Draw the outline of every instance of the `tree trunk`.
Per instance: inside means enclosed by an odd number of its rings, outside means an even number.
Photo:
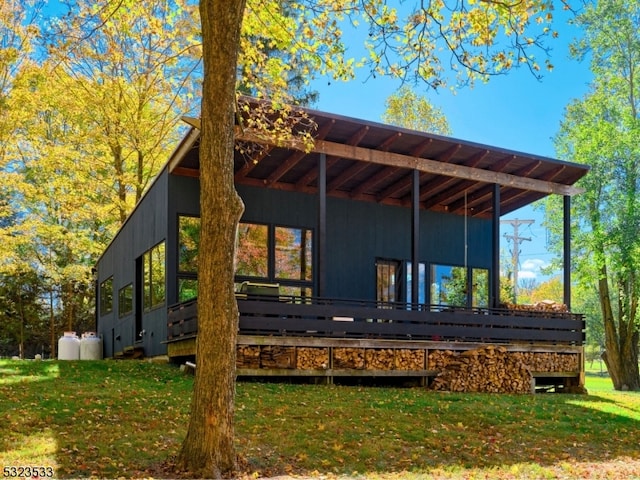
[[[629,390],[636,391],[640,390],[640,372],[638,368],[638,334],[634,335],[635,340],[631,342],[625,342],[619,356],[613,355],[606,349],[602,356],[613,383],[615,389],[624,391]]]
[[[176,466],[200,478],[217,478],[234,470],[236,466],[234,438],[235,353],[237,332],[238,312],[234,292],[234,266],[236,231],[243,209],[243,204],[235,190],[233,172],[235,83],[240,31],[245,0],[201,0],[200,8],[202,23],[204,74],[202,108],[200,158],[201,224],[198,288],[198,337],[196,349],[196,374],[188,430]]]
[[[605,331],[605,352],[601,355],[616,390],[640,390],[640,372],[638,366],[638,333],[634,325],[634,318],[623,320],[624,312],[619,312],[620,317],[619,328],[616,328],[616,323],[610,300],[610,292],[606,265],[600,268],[599,293]]]

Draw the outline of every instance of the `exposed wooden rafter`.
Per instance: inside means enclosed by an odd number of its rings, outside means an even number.
[[[245,177],[258,165],[260,161],[266,157],[274,148],[271,144],[263,147],[255,158],[245,160],[245,164],[238,170],[235,173],[234,178],[236,181]]]
[[[510,174],[460,165],[454,165],[434,160],[390,152],[384,152],[356,146],[321,140],[316,142],[311,151],[317,153],[322,153],[343,158],[391,166],[406,168],[446,176],[472,180],[490,184],[497,184],[527,190],[531,190],[547,194],[574,195],[582,192],[581,189],[568,185],[561,184],[530,178],[523,178]],[[266,142],[261,136],[253,136],[250,132],[238,130],[236,138],[249,141]],[[288,148],[304,150],[302,143],[293,141],[287,144]]]
[[[296,182],[296,185],[303,188],[310,184],[314,180],[315,180],[318,174],[317,168],[314,165],[307,173]],[[347,142],[351,145],[356,145],[360,143],[360,142],[368,132],[369,128],[370,127],[366,126],[359,129],[355,134],[351,136]],[[328,171],[340,158],[339,156],[331,155],[327,155],[327,162],[326,167]]]
[[[437,195],[432,195],[432,190],[436,188],[436,181],[430,182],[426,185],[420,197],[420,201],[424,203],[425,208],[429,208],[434,205],[439,204],[450,197],[450,189],[465,190],[470,187],[475,183],[471,180],[466,180],[460,181],[460,179],[450,177],[448,180],[440,180],[437,182],[437,186],[440,191]],[[487,150],[483,150],[474,155],[474,157],[470,159],[468,166],[475,167],[488,155],[489,151]]]

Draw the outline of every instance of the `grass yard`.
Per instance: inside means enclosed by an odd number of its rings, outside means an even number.
[[[328,478],[418,479],[441,478],[461,479],[530,478],[640,478],[640,392],[614,392],[607,377],[588,376],[589,395],[509,395],[437,393],[422,389],[238,383],[236,411],[237,446],[247,477],[285,475]],[[37,362],[0,360],[0,462],[5,478],[14,477],[18,467],[51,467],[39,472],[59,478],[96,477],[100,478],[171,477],[170,460],[176,454],[185,433],[192,379],[170,366],[134,361]]]

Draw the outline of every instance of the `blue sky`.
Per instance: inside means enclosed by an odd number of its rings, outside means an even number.
[[[427,96],[431,103],[441,109],[447,118],[454,137],[484,144],[555,158],[556,156],[552,139],[559,129],[565,107],[574,99],[580,98],[586,94],[591,77],[587,60],[581,63],[569,58],[569,43],[580,34],[578,29],[566,23],[567,14],[557,11],[554,27],[560,34],[558,39],[546,41],[551,50],[550,59],[555,68],[552,72],[545,72],[542,80],[536,80],[527,69],[519,69],[508,75],[494,78],[487,84],[479,84],[472,88],[458,90],[455,95],[446,89],[436,93],[416,86],[416,91]],[[320,94],[319,102],[314,107],[320,110],[373,121],[381,121],[385,99],[399,87],[398,83],[384,78],[369,79],[365,83],[366,71],[361,78],[346,83],[318,80],[313,86]],[[546,253],[546,232],[542,225],[541,213],[530,208],[524,208],[503,218],[535,219],[534,225],[521,228],[520,234],[533,240],[521,244],[520,278],[536,278],[541,281],[540,267],[546,265],[552,256]],[[500,234],[513,233],[511,226],[503,226]],[[503,250],[508,251],[508,246],[503,238]]]

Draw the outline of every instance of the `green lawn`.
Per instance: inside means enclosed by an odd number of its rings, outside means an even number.
[[[614,392],[607,377],[588,376],[589,395],[538,394],[528,395],[452,394],[420,389],[245,383],[238,383],[236,407],[237,444],[247,477],[280,475],[395,479],[462,478],[640,478],[640,393]],[[186,427],[192,378],[181,374],[176,367],[135,361],[40,362],[0,360],[0,461],[3,467],[19,466],[50,467],[58,478],[81,477],[117,478],[170,476],[170,460],[177,452]]]

